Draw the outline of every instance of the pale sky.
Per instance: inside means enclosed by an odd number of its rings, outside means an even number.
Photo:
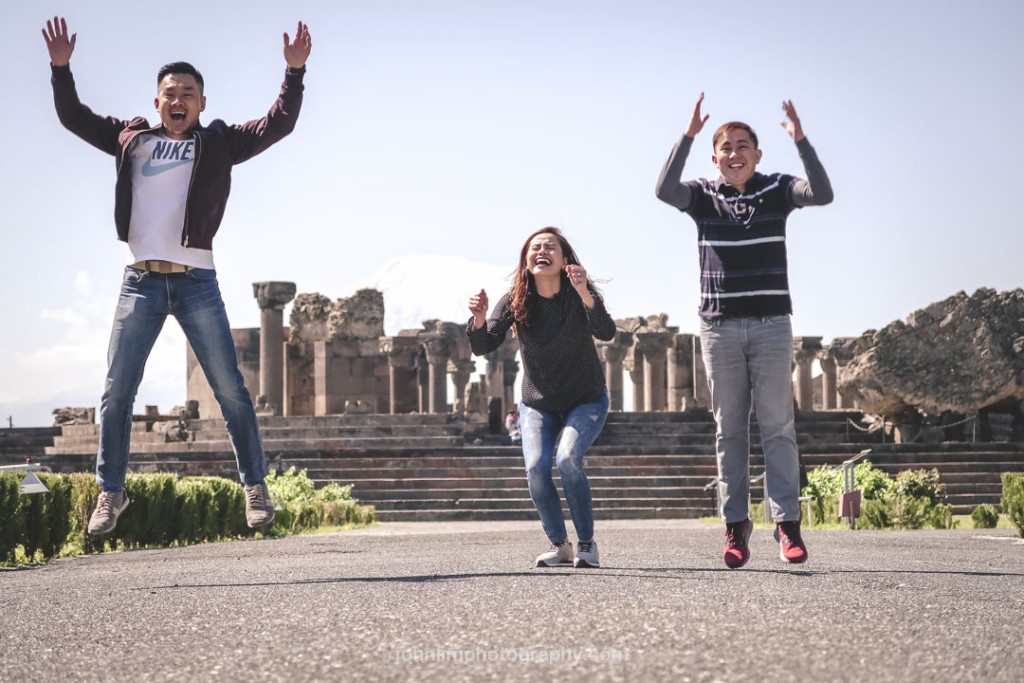
[[[655,180],[702,90],[710,120],[695,145],[683,178],[712,177],[710,132],[720,123],[740,118],[758,130],[764,157],[758,170],[804,175],[795,147],[779,124],[782,100],[791,98],[835,188],[835,203],[792,213],[788,243],[796,335],[856,336],[958,292],[1021,287],[1022,220],[1011,204],[1024,176],[1024,138],[1015,127],[1023,119],[1024,3],[1010,0],[831,3],[818,0],[722,3],[676,1],[452,1],[220,2],[185,0],[128,15],[123,3],[98,0],[30,10],[31,3],[5,4],[0,39],[8,93],[3,111],[7,163],[0,167],[4,264],[0,272],[0,426],[50,425],[53,407],[98,405],[104,376],[107,338],[128,247],[116,240],[113,225],[114,160],[62,129],[53,110],[48,58],[40,31],[49,15],[63,14],[79,37],[71,65],[82,101],[100,114],[155,119],[156,70],[167,61],[190,60],[205,76],[207,107],[201,121],[241,122],[264,115],[276,96],[284,71],[281,34],[307,21],[313,40],[303,109],[294,134],[234,171],[232,196],[213,250],[232,326],[258,327],[253,281],[295,281],[299,291],[344,297],[391,259],[435,253],[511,270],[525,236],[545,224],[563,227],[592,276],[600,279],[610,313],[617,318],[664,313],[683,332],[697,332],[699,270],[693,221],[654,197]],[[168,408],[184,401],[184,337],[169,319],[136,402]],[[439,268],[435,278],[460,299],[483,286],[458,268]]]

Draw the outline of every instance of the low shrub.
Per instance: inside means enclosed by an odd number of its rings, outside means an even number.
[[[871,529],[888,529],[893,527],[893,524],[889,502],[883,499],[877,499],[864,501],[861,507],[861,514],[857,521],[862,528]]]
[[[1002,490],[1001,505],[1002,509],[1017,529],[1020,537],[1024,538],[1024,473],[1002,473]]]
[[[996,528],[998,522],[999,514],[996,508],[989,504],[982,504],[975,507],[971,513],[971,518],[974,529],[989,529]]]
[[[265,480],[272,498],[278,503],[312,501],[317,499],[316,491],[314,482],[309,478],[305,469],[298,471],[292,465],[287,471],[280,473],[273,471],[269,473]]]
[[[808,482],[801,494],[811,496],[813,501],[812,508],[816,524],[839,522],[838,505],[839,498],[843,491],[843,474],[841,468],[819,467],[808,473]],[[869,460],[864,460],[854,465],[854,487],[861,491],[862,501],[879,499],[892,490],[893,484],[892,480],[886,472],[875,468]]]
[[[341,501],[355,502],[352,496],[353,484],[342,485],[335,483],[331,483],[323,487],[317,491],[318,499],[325,503]]]
[[[901,471],[894,479],[865,460],[854,467],[854,485],[861,493],[860,527],[874,529],[920,529],[928,525],[942,529],[954,528],[958,522],[954,519],[952,506],[945,503],[946,497],[945,485],[940,481],[938,469],[925,470],[921,469]],[[808,473],[808,483],[802,493],[813,498],[813,512],[816,523],[839,523],[838,500],[844,486],[841,468],[821,467]]]
[[[893,486],[893,493],[898,496],[925,500],[933,506],[944,502],[946,497],[945,485],[941,483],[938,470],[934,468],[930,470],[919,469],[899,471]]]
[[[952,504],[940,503],[932,506],[929,512],[929,522],[935,529],[952,529],[957,527],[959,523],[954,517]]]

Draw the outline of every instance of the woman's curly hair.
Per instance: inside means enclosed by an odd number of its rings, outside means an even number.
[[[525,328],[529,326],[529,319],[537,297],[536,285],[533,275],[529,272],[528,257],[528,251],[531,241],[539,235],[548,234],[555,236],[559,243],[567,263],[573,265],[581,265],[573,248],[558,228],[549,226],[538,230],[531,234],[525,241],[521,249],[517,270],[513,274],[513,282],[509,291],[510,307],[516,324]],[[562,269],[561,274],[563,287],[571,287],[566,272]],[[587,280],[590,287],[594,289],[593,284],[588,274]]]

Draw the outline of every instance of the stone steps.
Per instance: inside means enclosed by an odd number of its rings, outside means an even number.
[[[484,424],[446,415],[341,415],[316,417],[259,417],[264,444],[272,468],[303,468],[316,483],[353,483],[355,497],[376,507],[379,519],[537,519],[527,490],[521,447],[509,445],[506,436],[486,434]],[[713,497],[703,489],[715,476],[714,420],[707,410],[676,413],[612,413],[586,460],[597,518],[690,517],[712,514]],[[851,410],[798,414],[797,429],[803,462],[808,469],[823,465],[836,466],[870,447],[869,461],[891,474],[907,468],[937,468],[956,512],[965,513],[982,501],[999,505],[1002,471],[1024,471],[1024,445],[1000,443],[882,444],[881,434],[858,431],[861,415]],[[144,422],[132,423],[132,470],[164,471],[187,475],[211,474],[237,479],[236,464],[221,420],[190,420],[185,441],[169,441],[163,432]],[[59,471],[92,469],[98,444],[98,425],[66,426],[40,461]],[[751,426],[751,474],[756,477],[764,470],[756,419]],[[763,489],[755,484],[751,495],[758,501]]]
[[[12,428],[0,429],[0,465],[21,464],[25,462],[26,458],[30,458],[35,462],[46,453],[46,448],[52,445],[54,440],[60,433],[60,428],[54,427],[42,427],[38,428]]]

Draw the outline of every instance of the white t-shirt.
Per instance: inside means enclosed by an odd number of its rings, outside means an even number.
[[[128,238],[131,263],[146,260],[163,260],[199,268],[214,269],[212,250],[185,248],[181,245],[184,226],[188,190],[195,161],[196,139],[174,140],[158,134],[141,134],[130,152],[132,182],[132,207]]]

